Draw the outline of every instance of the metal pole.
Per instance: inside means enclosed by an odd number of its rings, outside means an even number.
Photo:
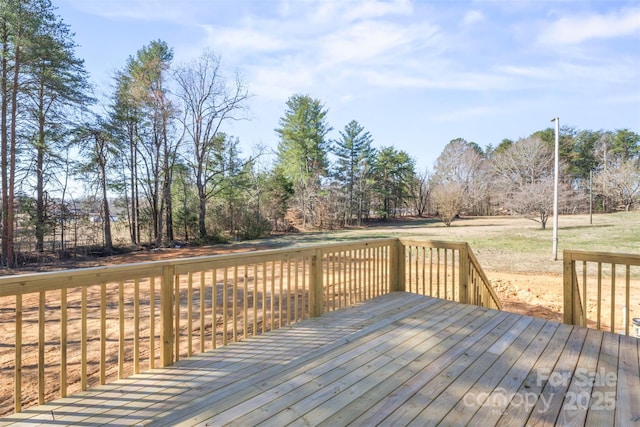
[[[555,152],[554,189],[553,212],[554,217],[553,222],[553,260],[557,260],[558,242],[558,196],[559,174],[559,117],[556,117],[550,121],[555,121]]]
[[[592,183],[592,170],[590,170],[589,181],[589,206],[590,220],[590,224],[593,224],[592,218],[593,210],[593,202]]]

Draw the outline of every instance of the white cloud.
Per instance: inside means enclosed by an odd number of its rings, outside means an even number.
[[[466,13],[463,19],[462,24],[466,26],[469,25],[475,24],[481,22],[485,20],[484,14],[480,11],[476,10],[471,10]]]
[[[634,34],[640,33],[640,9],[637,8],[633,9],[621,10],[602,15],[595,14],[563,17],[547,26],[545,26],[546,30],[538,37],[538,42],[542,44],[578,44],[591,39],[602,39],[633,35]]]
[[[349,63],[374,60],[387,53],[399,49],[413,42],[414,36],[398,25],[382,22],[366,21],[341,29],[322,38],[321,46],[325,60],[331,63]]]
[[[268,33],[269,32],[248,28],[225,28],[217,26],[207,25],[202,25],[207,34],[208,43],[217,48],[222,48],[226,50],[248,52],[258,52],[273,51],[285,48],[288,44],[277,35]]]
[[[302,64],[298,64],[294,62],[284,62],[277,65],[266,66],[263,64],[251,70],[252,74],[251,83],[252,92],[259,96],[280,101],[284,101],[295,93],[307,93],[314,85],[316,81],[316,76],[313,69]]]
[[[439,121],[457,121],[480,117],[492,116],[497,114],[500,110],[494,107],[486,107],[482,106],[480,107],[473,107],[464,109],[458,109],[440,114],[433,117],[434,120]]]
[[[388,15],[410,15],[413,11],[413,6],[409,0],[377,1],[379,0],[365,0],[356,4],[355,7],[350,7],[344,16],[344,19],[348,21],[352,21],[382,17]],[[345,4],[350,6],[352,4],[345,1]]]
[[[107,18],[136,20],[145,21],[153,21],[157,20],[170,22],[183,23],[191,22],[192,11],[198,8],[198,4],[190,4],[186,2],[175,1],[169,2],[165,0],[121,0],[99,1],[75,0],[64,0],[68,3],[71,4],[76,8],[90,14]]]
[[[422,73],[409,70],[366,70],[361,77],[368,83],[374,86],[396,89],[428,89],[445,90],[488,91],[494,90],[505,91],[514,89],[514,80],[508,77],[497,73],[493,74],[488,72],[461,72],[447,68],[442,71],[430,71],[425,69]]]

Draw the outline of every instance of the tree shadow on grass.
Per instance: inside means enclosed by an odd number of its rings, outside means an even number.
[[[585,229],[585,230],[597,228],[610,228],[615,226],[612,224],[601,224],[597,225],[589,224],[590,225],[585,225],[565,226],[561,226],[558,228],[565,230],[574,230],[572,229],[578,230]]]

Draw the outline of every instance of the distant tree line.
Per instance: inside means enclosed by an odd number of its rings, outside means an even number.
[[[478,145],[460,138],[450,141],[438,158],[429,180],[425,180],[423,185],[428,187],[432,194],[431,202],[433,209],[441,215],[445,223],[449,224],[454,217],[462,212],[472,215],[491,215],[501,213],[522,215],[538,221],[544,229],[549,216],[553,214],[555,130],[549,128],[517,141],[505,139],[495,147],[490,146],[483,150]],[[559,210],[563,213],[579,213],[588,212],[590,207],[598,212],[608,212],[631,209],[640,202],[640,135],[625,129],[610,131],[577,130],[571,127],[564,127],[560,129],[559,144]]]
[[[308,95],[291,95],[275,131],[278,141],[274,164],[263,162],[264,148],[243,154],[239,139],[225,132],[227,122],[247,119],[248,89],[241,75],[226,72],[218,55],[208,50],[189,63],[175,64],[171,47],[159,39],[134,52],[114,75],[111,93],[99,103],[94,97],[82,59],[76,57],[73,35],[48,0],[7,0],[0,3],[0,173],[2,197],[0,263],[13,267],[25,251],[43,252],[86,243],[101,246],[108,253],[118,244],[163,246],[185,241],[201,243],[260,237],[274,231],[315,228],[324,229],[361,225],[368,220],[410,215],[439,215],[447,225],[458,215],[519,214],[546,224],[552,199],[554,129],[548,128],[519,141],[504,140],[499,145],[484,148],[460,138],[448,143],[432,168],[417,170],[412,156],[390,144],[374,148],[374,137],[356,119],[348,123],[331,139],[333,128],[327,120],[327,106]],[[564,127],[561,133],[561,206],[564,213],[586,212],[589,192],[593,193],[597,212],[634,208],[640,197],[640,136],[628,130],[592,131]],[[114,241],[114,229],[126,232],[126,239]],[[74,182],[83,182],[83,195],[74,192]]]

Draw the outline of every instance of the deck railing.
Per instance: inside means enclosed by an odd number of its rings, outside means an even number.
[[[169,365],[182,358],[275,329],[393,291],[406,291],[499,309],[500,303],[467,243],[430,242],[389,239],[377,239],[335,244],[110,266],[6,277],[0,277],[0,331],[3,335],[0,348],[0,370],[5,385],[13,380],[13,396],[1,396],[0,413],[20,412],[22,407],[44,402],[156,367]]]
[[[581,251],[577,250],[564,250],[563,255],[563,275],[564,323],[578,325],[628,335],[639,336],[638,331],[633,324],[633,318],[640,318],[640,255]]]
[[[410,292],[496,309],[502,308],[497,295],[479,264],[468,243],[462,242],[420,241],[404,239],[400,239],[400,250],[404,252],[405,263],[402,267],[401,276],[405,277],[403,290]]]

